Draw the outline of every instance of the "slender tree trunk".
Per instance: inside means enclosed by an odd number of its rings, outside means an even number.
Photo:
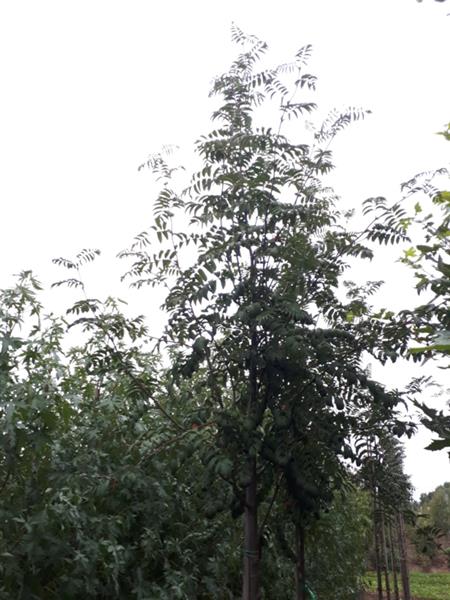
[[[395,548],[394,540],[392,532],[392,522],[389,523],[388,531],[390,551],[393,577],[394,588],[394,592],[395,600],[400,600],[399,586],[398,581],[398,563]]]
[[[256,459],[251,459],[251,470],[252,474],[251,481],[246,489],[245,498],[244,527],[244,554],[243,577],[243,587],[242,600],[260,600],[259,562],[260,554],[257,517],[257,488],[256,465]]]
[[[375,562],[376,573],[377,577],[377,586],[378,600],[383,600],[383,591],[381,569],[380,547],[379,538],[379,530],[377,514],[377,510],[376,493],[374,489],[373,494],[373,516],[374,538]]]
[[[261,598],[259,565],[260,561],[260,544],[257,515],[258,511],[257,490],[257,463],[256,458],[249,458],[249,464],[251,475],[251,480],[245,491],[244,536],[244,549],[243,582],[242,600],[260,600]],[[254,327],[251,333],[251,355],[249,379],[250,387],[250,401],[247,408],[248,414],[255,410],[257,403],[257,377],[256,356],[258,347],[256,331]],[[252,267],[251,267],[253,283],[255,280],[254,257],[251,256]]]
[[[409,581],[409,574],[407,562],[407,557],[406,542],[404,524],[403,516],[399,511],[398,516],[398,538],[400,554],[400,564],[402,583],[404,600],[411,600],[411,597]]]
[[[385,578],[386,592],[387,600],[391,600],[390,586],[389,573],[389,568],[387,548],[386,539],[386,531],[384,513],[382,508],[381,510],[381,538],[383,554],[383,562]]]
[[[305,539],[304,530],[301,526],[297,524],[296,527],[296,594],[296,600],[307,600],[305,581]]]

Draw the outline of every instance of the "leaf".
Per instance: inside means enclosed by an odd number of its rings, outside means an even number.
[[[25,342],[23,339],[16,337],[2,337],[4,338],[0,338],[0,339],[2,343],[1,352],[7,352],[10,347],[14,350],[15,350],[21,347]]]
[[[413,355],[417,355],[421,353],[425,352],[430,349],[428,346],[425,346],[421,347],[414,347],[409,349],[408,352]]]
[[[446,126],[447,128],[447,129],[436,133],[439,135],[443,136],[446,140],[450,141],[450,123]],[[444,0],[440,0],[438,1],[442,1]]]
[[[438,261],[437,269],[446,276],[450,278],[450,264],[444,263],[444,262],[441,257],[440,258],[439,256]]]
[[[445,204],[450,203],[450,191],[441,191],[433,198],[433,202],[436,204]]]
[[[446,352],[450,352],[450,331],[443,331],[438,334],[433,343],[426,346],[420,347],[410,348],[409,351],[410,354],[419,354],[425,352],[431,351]]]
[[[215,467],[216,472],[223,478],[227,478],[231,475],[233,467],[233,464],[231,460],[227,458],[218,461]]]
[[[308,44],[308,45],[304,46],[297,51],[296,55],[295,55],[298,61],[302,64],[306,64],[310,57],[312,53],[312,45]]]
[[[434,440],[425,448],[428,450],[433,451],[437,451],[450,447],[450,439],[437,439],[439,440]]]
[[[434,252],[434,247],[426,245],[418,245],[417,248],[419,251],[425,254],[425,253],[429,253]]]
[[[405,258],[412,258],[416,256],[416,249],[413,247],[410,248],[404,251],[404,254]]]

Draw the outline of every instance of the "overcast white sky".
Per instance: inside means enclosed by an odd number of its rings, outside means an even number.
[[[212,77],[226,69],[235,54],[229,38],[231,22],[269,42],[274,60],[289,60],[298,47],[312,42],[315,51],[309,69],[320,78],[317,100],[322,110],[355,105],[372,109],[371,117],[346,131],[334,145],[336,169],[332,183],[348,205],[358,206],[369,196],[384,195],[397,199],[401,182],[418,172],[448,164],[449,144],[434,133],[450,120],[449,45],[450,3],[408,0],[248,0],[220,2],[195,0],[155,2],[150,0],[13,0],[0,0],[0,217],[0,288],[10,283],[10,274],[32,267],[47,285],[58,276],[49,261],[57,255],[69,256],[84,247],[100,247],[105,257],[91,284],[90,295],[118,294],[124,298],[132,297],[117,282],[123,265],[112,266],[112,257],[150,223],[153,187],[149,173],[137,173],[137,166],[164,144],[174,143],[189,149],[196,137],[209,129],[210,102],[207,96]],[[423,451],[430,437],[425,431],[407,445],[407,469],[418,492],[429,491],[450,477],[446,454]],[[370,279],[386,278],[391,281],[383,293],[387,304],[400,308],[413,297],[408,276],[385,255],[385,261],[368,269]],[[377,370],[378,377],[392,384],[402,384],[418,368],[398,367],[388,373]],[[135,301],[140,310],[154,315],[161,296],[144,290]]]

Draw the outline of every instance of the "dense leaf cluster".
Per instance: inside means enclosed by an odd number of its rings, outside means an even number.
[[[16,287],[2,291],[0,298],[2,340],[0,502],[1,598],[193,598],[236,598],[240,589],[240,523],[231,517],[232,498],[227,479],[227,465],[214,459],[212,437],[201,402],[203,383],[199,377],[175,389],[169,374],[148,351],[150,340],[141,319],[126,319],[114,300],[78,302],[69,310],[67,319],[44,315],[38,299],[39,285],[30,273],[22,273]],[[338,499],[332,516],[325,520],[310,541],[310,581],[339,590],[355,585],[361,570],[365,533],[363,516],[359,528],[354,528],[354,511]],[[264,585],[269,598],[288,596],[293,585],[292,565],[283,548],[290,543],[290,531],[281,540],[272,524],[265,532]],[[334,582],[334,570],[322,576],[327,559],[321,549],[329,546],[330,540],[349,557],[342,583]],[[70,343],[73,323],[85,331],[78,345]],[[214,464],[218,477],[204,466]],[[284,510],[279,502],[276,511]]]

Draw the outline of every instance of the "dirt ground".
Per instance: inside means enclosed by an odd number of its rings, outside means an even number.
[[[369,592],[365,592],[364,596],[362,596],[361,600],[377,600],[378,598],[377,593]],[[414,596],[412,600],[427,600],[425,599],[419,598]]]

